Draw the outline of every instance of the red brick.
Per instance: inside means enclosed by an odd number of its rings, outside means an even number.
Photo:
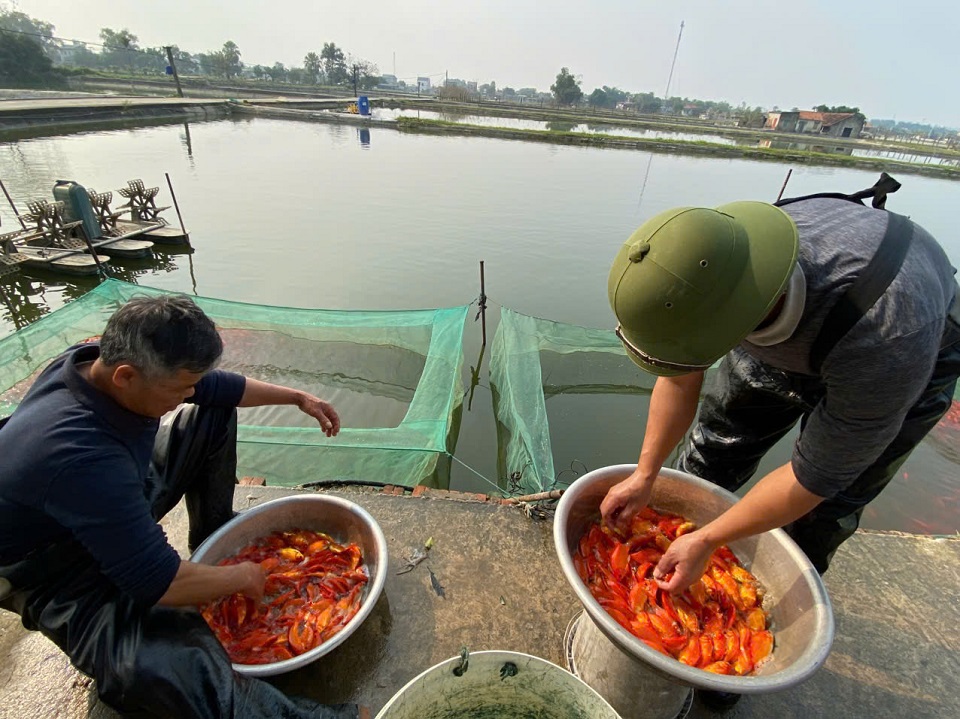
[[[245,476],[239,479],[239,485],[254,486],[266,486],[266,481],[264,477]]]
[[[424,495],[428,488],[424,485],[418,485],[414,488],[412,493],[413,497],[420,497]]]

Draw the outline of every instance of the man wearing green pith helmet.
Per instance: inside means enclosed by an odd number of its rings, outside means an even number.
[[[887,485],[912,450],[950,407],[960,368],[960,303],[953,269],[942,248],[920,225],[884,209],[886,195],[900,186],[885,174],[873,188],[851,195],[819,194],[772,204],[751,201],[735,202],[712,209],[687,207],[665,211],[643,224],[620,250],[609,273],[609,300],[618,320],[617,333],[631,359],[645,371],[657,375],[637,470],[610,490],[600,508],[606,521],[622,528],[647,504],[660,468],[697,418],[676,467],[734,491],[750,479],[763,455],[800,420],[802,427],[789,462],[767,474],[733,507],[698,530],[676,539],[653,572],[662,588],[679,592],[699,578],[717,545],[783,526],[823,574],[838,546],[856,530],[864,507]],[[705,371],[722,358],[720,365],[696,414]]]

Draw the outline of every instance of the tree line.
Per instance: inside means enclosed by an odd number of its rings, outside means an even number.
[[[56,38],[54,24],[0,6],[0,86],[66,88],[66,77],[80,68],[150,74],[166,73],[168,60],[165,48],[141,46],[138,37],[128,29],[101,28],[100,43],[83,43]],[[436,91],[444,99],[467,101],[486,98],[509,101],[551,98],[559,106],[628,110],[643,114],[661,113],[718,119],[730,118],[745,126],[761,126],[765,112],[760,106],[732,105],[728,102],[674,96],[665,99],[650,92],[632,92],[603,84],[586,95],[581,86],[583,81],[566,67],[562,67],[550,89],[550,95],[537,92],[535,88],[498,88],[495,81],[482,84],[475,90],[468,90],[463,82],[455,80]],[[171,51],[179,74],[215,77],[231,80],[245,75],[255,79],[306,85],[354,86],[355,90],[371,90],[380,83],[381,77],[376,64],[350,54],[333,42],[324,42],[319,52],[308,52],[299,66],[244,64],[239,46],[228,39],[221,48],[192,54],[172,44]],[[956,136],[956,130],[937,125],[889,120],[875,120],[874,125],[888,136],[923,135],[932,138]],[[813,109],[822,112],[861,112],[857,106],[820,104]]]
[[[165,47],[142,47],[138,37],[128,29],[101,28],[99,35],[100,43],[87,43],[64,40],[54,35],[55,25],[17,11],[0,9],[0,82],[7,86],[63,87],[65,71],[55,69],[81,68],[118,71],[147,75],[165,73],[169,62]],[[230,80],[246,75],[278,82],[315,85],[354,85],[359,89],[371,89],[381,81],[376,64],[351,55],[331,41],[324,43],[320,52],[310,52],[305,55],[302,66],[288,67],[279,61],[270,66],[256,64],[248,67],[243,61],[241,50],[233,40],[227,40],[221,48],[205,52],[191,53],[175,45],[169,46],[179,75],[202,75]]]

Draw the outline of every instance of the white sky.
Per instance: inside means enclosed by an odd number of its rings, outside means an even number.
[[[401,78],[448,73],[451,77],[547,91],[562,65],[581,78],[585,93],[605,84],[634,92],[664,93],[681,20],[686,23],[670,94],[753,105],[808,108],[820,103],[858,105],[868,117],[910,120],[960,127],[960,95],[958,88],[960,4],[942,0],[877,0],[867,4],[844,0],[810,0],[800,3],[754,0],[506,0],[278,0],[269,3],[256,0],[20,0],[11,4],[29,15],[53,23],[59,36],[96,41],[101,27],[129,28],[144,46],[175,44],[192,53],[217,49],[229,38],[237,43],[247,64],[300,66],[305,54],[331,40],[346,51],[377,64],[382,74],[395,72]]]

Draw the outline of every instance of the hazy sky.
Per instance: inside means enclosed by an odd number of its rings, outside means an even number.
[[[868,4],[845,0],[810,0],[794,3],[754,0],[554,0],[342,0],[335,2],[312,0],[156,0],[21,0],[12,4],[29,15],[52,22],[60,36],[96,41],[101,27],[129,28],[146,47],[173,43],[193,53],[219,48],[228,38],[238,43],[245,63],[300,65],[305,54],[331,40],[350,53],[376,63],[383,74],[395,72],[401,79],[433,74],[436,82],[446,70],[451,77],[547,90],[562,65],[581,78],[585,93],[605,84],[632,91],[664,93],[681,20],[685,26],[670,94],[754,105],[808,108],[820,103],[857,105],[870,117],[923,121],[960,127],[960,94],[958,88],[960,5],[946,0],[876,0]]]

